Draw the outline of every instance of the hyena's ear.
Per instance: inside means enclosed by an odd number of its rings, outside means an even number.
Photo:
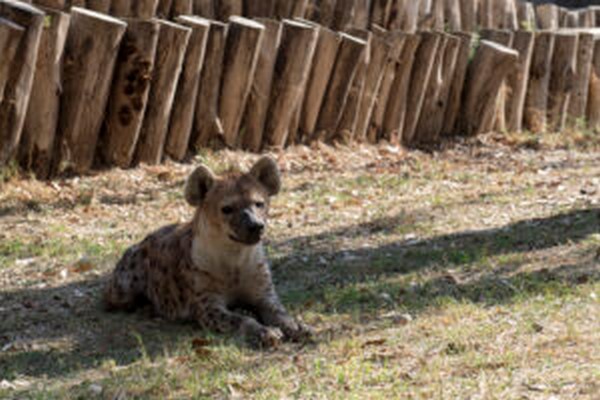
[[[267,190],[269,196],[273,196],[279,193],[281,186],[281,178],[279,169],[274,159],[268,156],[262,156],[250,170],[249,174],[259,181]]]
[[[215,180],[215,176],[213,173],[208,167],[201,165],[195,169],[193,173],[189,177],[186,183],[185,190],[185,198],[188,203],[193,206],[198,206],[202,203]]]

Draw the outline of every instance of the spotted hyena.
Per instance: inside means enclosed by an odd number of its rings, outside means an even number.
[[[239,333],[252,343],[261,346],[271,346],[283,339],[300,340],[310,336],[310,329],[290,316],[281,303],[275,290],[261,241],[265,232],[270,199],[280,191],[281,181],[279,169],[273,159],[264,156],[247,172],[218,177],[206,166],[199,166],[188,178],[185,189],[185,200],[196,209],[192,222],[168,226],[158,230],[127,250],[118,263],[106,287],[105,302],[109,310],[131,310],[142,301],[149,301],[159,315],[171,320],[195,320],[205,329],[222,333]],[[238,308],[249,310],[256,318],[233,311]]]

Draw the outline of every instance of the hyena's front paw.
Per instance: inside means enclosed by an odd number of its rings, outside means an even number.
[[[283,339],[284,335],[279,328],[269,327],[264,326],[254,321],[250,322],[247,322],[243,328],[243,332],[246,340],[253,347],[266,349],[276,347],[280,345]]]
[[[282,330],[286,338],[295,342],[301,342],[310,341],[314,336],[314,330],[309,326],[299,321],[288,321],[283,327],[282,325]]]

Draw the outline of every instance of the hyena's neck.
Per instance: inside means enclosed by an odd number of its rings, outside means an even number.
[[[248,246],[235,243],[226,238],[221,232],[215,232],[207,222],[202,218],[197,218],[192,241],[191,252],[191,257],[194,264],[197,268],[225,267],[226,266],[233,267],[237,266],[244,267],[261,264],[265,262],[264,250],[262,243],[252,246]]]

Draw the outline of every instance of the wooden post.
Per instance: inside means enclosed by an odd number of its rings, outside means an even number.
[[[284,20],[282,28],[282,35],[273,77],[273,82],[270,97],[269,109],[265,126],[264,141],[266,146],[278,148],[282,148],[285,144],[290,123],[296,109],[301,99],[302,87],[309,73],[316,44],[318,31],[315,27],[298,21]]]
[[[102,144],[99,149],[100,156],[105,163],[125,168],[131,165],[147,105],[150,88],[150,80],[152,75],[159,33],[159,26],[157,22],[149,20],[128,20],[128,25],[118,57],[111,93],[109,100],[104,133],[101,139]]]
[[[316,124],[316,138],[328,140],[332,138],[339,123],[358,65],[357,60],[359,60],[366,47],[366,41],[347,34],[342,34],[342,39],[333,70]]]
[[[306,14],[307,14],[308,4],[308,0],[296,0],[293,4],[293,6],[291,12],[291,17],[294,18],[305,18]]]
[[[219,109],[220,117],[223,126],[224,138],[227,145],[234,148],[237,144],[239,129],[254,76],[264,29],[264,25],[241,17],[230,17],[224,57],[224,65]]]
[[[577,53],[577,65],[574,78],[574,88],[569,103],[568,113],[573,122],[577,122],[585,118],[588,96],[590,77],[594,52],[594,35],[588,31],[580,31],[579,36],[579,41]]]
[[[245,15],[249,18],[273,18],[275,13],[275,0],[245,0],[243,7]]]
[[[131,12],[132,0],[111,0],[110,14],[117,17],[131,17]]]
[[[589,95],[587,107],[587,118],[589,126],[592,129],[597,133],[600,133],[600,39],[596,39],[594,43],[594,52],[590,80]]]
[[[379,139],[383,130],[383,125],[389,99],[393,83],[395,79],[397,67],[404,44],[405,35],[399,32],[391,32],[393,33],[375,31],[375,33],[385,37],[389,45],[389,50],[385,62],[379,89],[375,94],[375,103],[371,118],[368,127],[366,136],[369,143],[376,143]]]
[[[460,4],[457,0],[444,0],[444,27],[446,27],[452,31],[460,31],[462,27],[461,15]]]
[[[193,0],[193,14],[209,19],[215,19],[215,0]],[[253,3],[257,3],[255,0]]]
[[[405,124],[402,136],[403,143],[412,143],[415,138],[416,131],[422,108],[425,97],[426,89],[430,78],[436,56],[442,36],[440,33],[430,32],[421,32],[421,41],[415,56],[408,97],[409,101],[407,106]]]
[[[239,16],[243,15],[243,0],[215,0],[215,15],[219,20],[223,21],[227,21],[230,17],[235,16]]]
[[[86,0],[86,7],[90,9],[91,10],[102,13],[107,14],[110,12],[111,4],[111,0]]]
[[[165,152],[175,160],[180,161],[185,158],[188,148],[191,134],[198,95],[199,84],[204,60],[208,33],[210,25],[209,20],[200,17],[184,15],[176,18],[176,22],[192,29],[174,101],[170,119],[169,129],[165,146]]]
[[[191,15],[193,12],[193,5],[192,0],[173,0],[171,11],[171,16],[176,17],[183,15]],[[193,32],[192,35],[193,37]]]
[[[461,120],[461,130],[464,135],[473,136],[485,132],[486,127],[491,126],[496,106],[496,100],[503,80],[516,65],[518,58],[518,53],[514,50],[493,42],[482,40],[468,69],[465,91],[464,111]]]
[[[56,10],[66,10],[68,1],[66,0],[36,0],[35,3],[36,6],[46,8],[50,8]]]
[[[359,107],[356,130],[355,131],[355,139],[359,141],[365,141],[367,136],[367,131],[375,106],[376,96],[380,89],[383,78],[383,74],[390,46],[387,40],[382,36],[376,34],[372,36],[369,48],[370,52],[367,68],[363,96]]]
[[[21,36],[17,49],[12,51],[14,55],[6,76],[0,80],[5,80],[3,97],[0,101],[0,167],[4,166],[16,153],[21,137],[32,88],[39,46],[43,27],[44,13],[38,9],[25,3],[11,0],[0,1],[0,18],[12,21],[13,24],[4,23],[4,31],[9,34],[6,38],[3,47],[8,49],[7,53],[11,52],[17,37]],[[20,31],[19,26],[25,28],[24,32]]]
[[[367,45],[358,62],[358,67],[354,77],[352,83],[344,109],[339,123],[336,130],[333,140],[345,143],[348,143],[353,140],[356,127],[360,103],[363,96],[367,69],[369,60],[371,41],[373,35],[370,31],[357,29],[351,29],[348,33],[365,41]]]
[[[560,27],[569,28],[578,28],[579,26],[579,16],[577,12],[573,11],[566,11],[561,15],[559,23]]]
[[[408,102],[408,93],[415,55],[421,41],[421,37],[417,34],[405,34],[403,38],[402,50],[395,64],[394,78],[390,86],[390,94],[386,105],[382,123],[381,131],[376,137],[382,138],[392,143],[396,143],[402,139],[402,134],[404,127]]]
[[[355,6],[355,10],[353,20],[350,25],[358,29],[368,29],[369,27],[370,20],[371,0],[357,0]]]
[[[131,17],[136,18],[144,19],[148,19],[152,18],[157,14],[158,0],[136,0],[132,2],[130,12]]]
[[[0,52],[3,56],[3,61],[0,65],[0,105],[2,101],[5,87],[9,79],[9,75],[11,72],[12,63],[18,48],[21,39],[25,31],[25,28],[10,21],[2,18],[0,18]]]
[[[519,52],[519,58],[517,68],[508,75],[507,80],[506,115],[506,127],[508,131],[514,132],[518,132],[522,130],[523,115],[526,96],[534,43],[534,32],[526,31],[521,30],[514,33],[513,42],[512,47]]]
[[[531,3],[523,1],[517,1],[517,18],[519,26],[519,29],[533,31],[537,27],[536,20],[535,9]]]
[[[536,4],[535,7],[536,19],[536,23],[538,28],[544,30],[554,30],[558,29],[559,25],[559,18],[558,7],[553,4],[545,3],[543,4]]]
[[[549,89],[548,106],[548,114],[551,130],[557,132],[562,131],[565,127],[570,98],[574,87],[574,79],[576,72],[578,37],[577,33],[563,32],[556,33]]]
[[[492,29],[496,28],[495,23],[494,17],[493,4],[494,0],[478,0],[477,16],[478,26],[484,29]]]
[[[336,58],[341,41],[341,35],[324,27],[322,27],[319,32],[315,53],[308,81],[299,122],[299,140],[309,140],[313,135],[315,131],[317,120],[325,95],[327,89],[327,85],[331,77]]]
[[[162,161],[164,146],[167,134],[171,112],[178,83],[191,33],[191,29],[182,25],[162,20],[159,20],[160,27],[153,72],[150,83],[150,93],[142,127],[134,157],[134,163],[158,164]]]
[[[535,34],[534,46],[530,70],[528,87],[526,96],[523,122],[526,129],[532,132],[537,133],[545,132],[547,127],[547,107],[551,67],[554,48],[554,33],[550,32],[539,32]]]
[[[46,23],[42,34],[37,61],[34,81],[32,89],[19,150],[19,159],[23,168],[33,170],[38,178],[45,179],[49,177],[52,154],[54,147],[54,140],[58,121],[59,103],[59,98],[61,90],[61,70],[64,47],[70,18],[68,14],[59,11],[47,9],[46,14]]]
[[[506,82],[503,82],[501,86],[497,100],[497,106],[494,119],[491,126],[483,128],[486,131],[496,130],[502,132],[506,131],[506,117],[505,113],[506,107],[505,105],[506,101],[506,93],[507,89]],[[505,30],[498,30],[494,29],[492,30],[483,30],[481,33],[481,38],[485,40],[491,41],[511,48],[513,35],[511,31]]]
[[[336,30],[341,31],[347,30],[354,17],[355,7],[355,0],[336,0],[332,25],[332,29]]]
[[[204,65],[202,71],[199,85],[198,96],[194,118],[194,129],[191,141],[193,147],[197,150],[210,145],[212,140],[223,135],[222,126],[218,116],[219,95],[220,91],[222,71],[222,65],[226,39],[227,25],[216,21],[211,21],[206,47]]]
[[[391,12],[392,2],[391,0],[372,0],[371,19],[371,24],[376,25],[382,27],[388,27]]]
[[[126,28],[126,23],[109,16],[76,7],[71,9],[71,23],[67,37],[65,48],[63,92],[61,100],[57,147],[59,156],[53,161],[55,170],[62,170],[62,166],[71,167],[76,173],[85,173],[92,167],[98,139],[106,107],[119,47]]]
[[[461,23],[462,31],[467,32],[474,32],[477,27],[477,8],[478,0],[459,0],[461,17]]]
[[[256,152],[260,151],[263,139],[265,124],[268,109],[275,66],[281,34],[282,24],[278,21],[264,18],[257,20],[265,26],[265,31],[260,50],[254,81],[249,96],[244,118],[244,134],[241,141],[244,149]]]
[[[415,140],[421,143],[433,143],[437,141],[442,133],[444,126],[444,119],[450,93],[451,86],[455,71],[460,43],[460,39],[454,36],[446,35],[440,45],[431,77],[430,77],[425,99],[417,129]]]
[[[472,44],[472,34],[461,32],[454,33],[459,39],[460,42],[456,62],[449,92],[447,106],[444,115],[444,125],[442,129],[442,133],[447,136],[452,135],[457,133],[457,121],[462,105],[462,97]]]
[[[170,18],[171,14],[171,10],[173,2],[173,0],[158,0],[157,11],[156,10],[157,16],[157,17],[165,19]]]

